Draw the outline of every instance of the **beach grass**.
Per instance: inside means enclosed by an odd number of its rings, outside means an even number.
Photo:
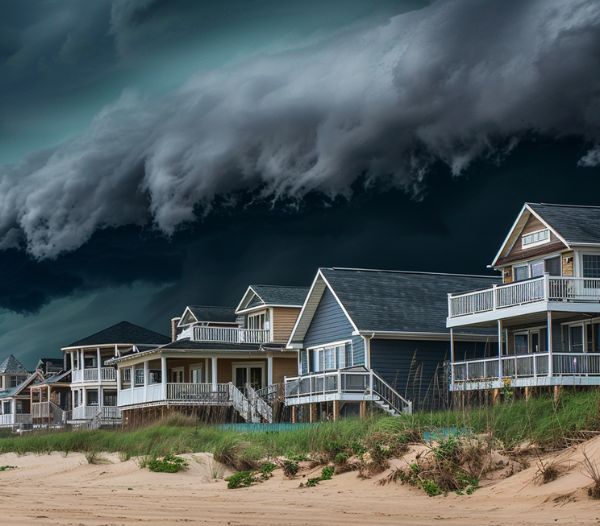
[[[283,456],[292,458],[319,452],[335,452],[337,445],[351,448],[353,444],[363,443],[376,434],[421,436],[425,433],[452,429],[475,433],[488,433],[509,449],[524,441],[529,441],[546,448],[562,447],[568,439],[589,431],[600,431],[600,391],[590,390],[583,392],[565,392],[556,403],[551,396],[540,396],[525,400],[509,401],[485,408],[419,413],[399,417],[375,416],[366,419],[350,418],[275,431],[259,431],[247,432],[194,423],[191,419],[176,417],[136,429],[43,431],[0,437],[0,453],[13,452],[19,453],[82,452],[117,452],[124,459],[136,456],[160,457],[165,455],[195,452],[212,452],[218,458],[239,469],[257,464],[261,459]]]

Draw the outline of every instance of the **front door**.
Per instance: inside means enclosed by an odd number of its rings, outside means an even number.
[[[239,389],[245,389],[247,383],[249,383],[252,388],[257,389],[261,389],[263,386],[263,376],[264,368],[262,365],[240,364],[234,364],[234,380],[235,386]]]
[[[190,369],[190,382],[193,383],[202,383],[203,381],[203,375],[202,373],[203,369],[202,365],[193,365]]]

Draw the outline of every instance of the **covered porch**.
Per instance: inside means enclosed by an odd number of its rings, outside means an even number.
[[[451,391],[461,391],[495,389],[506,387],[522,388],[556,386],[581,386],[600,385],[600,317],[595,313],[575,313],[567,311],[547,311],[496,321],[498,339],[497,354],[465,360],[455,355],[453,329],[451,329]]]
[[[14,397],[0,399],[0,427],[17,429],[15,428],[26,428],[31,426],[32,422],[30,403],[28,396],[22,395]]]

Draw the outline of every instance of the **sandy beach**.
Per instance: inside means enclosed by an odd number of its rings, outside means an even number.
[[[580,465],[584,450],[596,461],[600,461],[600,437],[558,454],[563,465],[563,475],[544,486],[533,483],[537,469],[534,465],[506,479],[489,483],[470,496],[449,495],[431,498],[412,488],[400,484],[378,485],[377,478],[361,481],[354,472],[338,475],[314,488],[299,488],[300,479],[286,480],[279,471],[267,482],[246,489],[228,490],[223,480],[214,480],[214,476],[228,475],[207,454],[187,455],[190,465],[189,471],[175,474],[152,473],[140,468],[134,459],[122,462],[115,454],[104,455],[109,464],[90,465],[83,454],[16,455],[6,454],[0,456],[0,464],[17,467],[0,473],[0,520],[2,524],[85,525],[178,524],[273,525],[288,524],[293,525],[326,524],[331,526],[357,524],[430,525],[438,521],[451,525],[567,525],[600,524],[600,502],[589,499],[586,489],[590,484]]]

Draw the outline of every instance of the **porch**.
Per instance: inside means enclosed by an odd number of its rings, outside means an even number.
[[[192,326],[184,329],[178,336],[178,339],[188,339],[195,342],[210,342],[239,344],[243,343],[256,344],[268,343],[271,340],[270,329],[245,329],[234,327],[218,327],[196,326]]]
[[[536,278],[465,293],[448,295],[448,313],[447,324],[448,328],[480,323],[522,315],[555,310],[575,312],[586,311],[600,313],[600,279],[551,276],[546,274]]]
[[[460,361],[452,364],[452,380],[450,389],[454,391],[491,389],[505,387],[581,386],[600,385],[600,353],[545,352],[539,353]]]
[[[13,398],[0,401],[0,427],[9,428],[17,428],[30,427],[32,422],[29,400],[25,398],[21,398],[17,399]]]
[[[365,369],[357,370],[343,370],[339,370],[315,373],[300,376],[285,378],[285,405],[293,406],[333,401],[360,402],[364,401],[373,402],[378,405],[385,411],[391,414],[412,413],[412,403],[398,393],[378,375],[374,371]]]

